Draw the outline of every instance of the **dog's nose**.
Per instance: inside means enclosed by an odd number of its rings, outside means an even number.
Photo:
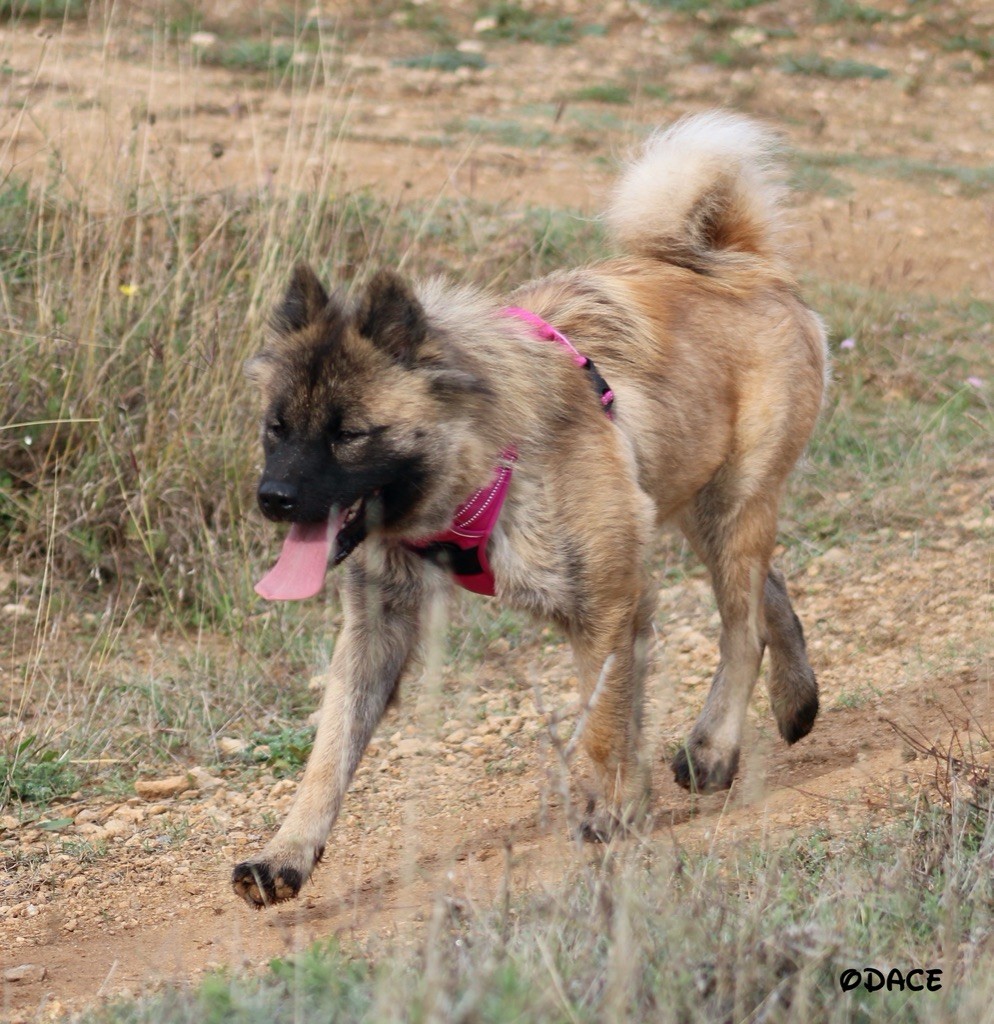
[[[293,512],[297,504],[298,496],[297,486],[285,481],[264,480],[259,486],[257,496],[261,510],[268,518],[278,520],[288,518]]]

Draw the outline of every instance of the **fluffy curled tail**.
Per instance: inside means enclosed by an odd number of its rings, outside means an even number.
[[[685,117],[666,130],[658,131],[647,140],[640,155],[626,168],[617,184],[606,217],[616,239],[627,252],[682,265],[701,271],[713,269],[716,259],[727,253],[749,253],[773,260],[783,254],[779,240],[780,204],[783,188],[776,156],[779,147],[774,133],[750,118],[724,111]]]

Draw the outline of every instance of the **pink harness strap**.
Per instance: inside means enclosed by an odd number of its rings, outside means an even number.
[[[451,572],[456,583],[465,589],[488,596],[495,595],[495,581],[487,556],[487,544],[504,504],[517,452],[512,446],[503,451],[494,478],[488,486],[479,490],[457,509],[452,524],[447,530],[422,540],[405,542],[406,548],[434,561]]]
[[[575,364],[588,371],[599,394],[601,403],[608,418],[613,418],[612,407],[615,395],[597,371],[592,361],[578,351],[564,334],[532,312],[520,307],[506,307],[503,311],[504,315],[516,317],[530,324],[540,339],[554,342],[565,348],[571,355]]]
[[[404,546],[415,553],[431,559],[451,572],[456,583],[465,589],[487,596],[494,596],[496,588],[494,576],[488,561],[487,546],[505,501],[517,452],[512,445],[503,451],[491,483],[475,493],[456,510],[452,525],[446,530],[424,539],[406,542]],[[564,335],[534,313],[518,307],[508,307],[503,311],[504,315],[515,317],[531,325],[540,340],[556,342],[568,351],[576,364],[589,372],[606,414],[612,418],[613,393],[589,359],[578,352]]]

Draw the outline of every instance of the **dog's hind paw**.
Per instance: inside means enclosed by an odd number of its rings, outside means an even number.
[[[707,757],[702,746],[691,741],[680,749],[672,761],[672,766],[676,783],[691,792],[706,793],[728,789],[731,785],[737,770],[739,757],[738,750],[723,758]]]
[[[250,905],[258,909],[297,897],[304,880],[302,873],[295,868],[284,866],[277,869],[275,874],[268,863],[264,861],[248,861],[237,864],[232,872],[232,885],[235,893]]]

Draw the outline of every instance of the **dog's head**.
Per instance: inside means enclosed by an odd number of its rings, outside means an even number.
[[[245,366],[247,374],[261,389],[265,409],[262,436],[266,464],[257,491],[259,506],[268,519],[296,524],[333,523],[336,563],[348,555],[371,531],[378,530],[406,537],[421,526],[438,479],[444,479],[457,446],[452,430],[467,402],[480,399],[486,390],[472,369],[456,363],[450,346],[431,327],[422,305],[405,281],[391,270],[377,273],[356,301],[347,304],[329,296],[309,266],[299,265],[272,319],[272,342]]]

